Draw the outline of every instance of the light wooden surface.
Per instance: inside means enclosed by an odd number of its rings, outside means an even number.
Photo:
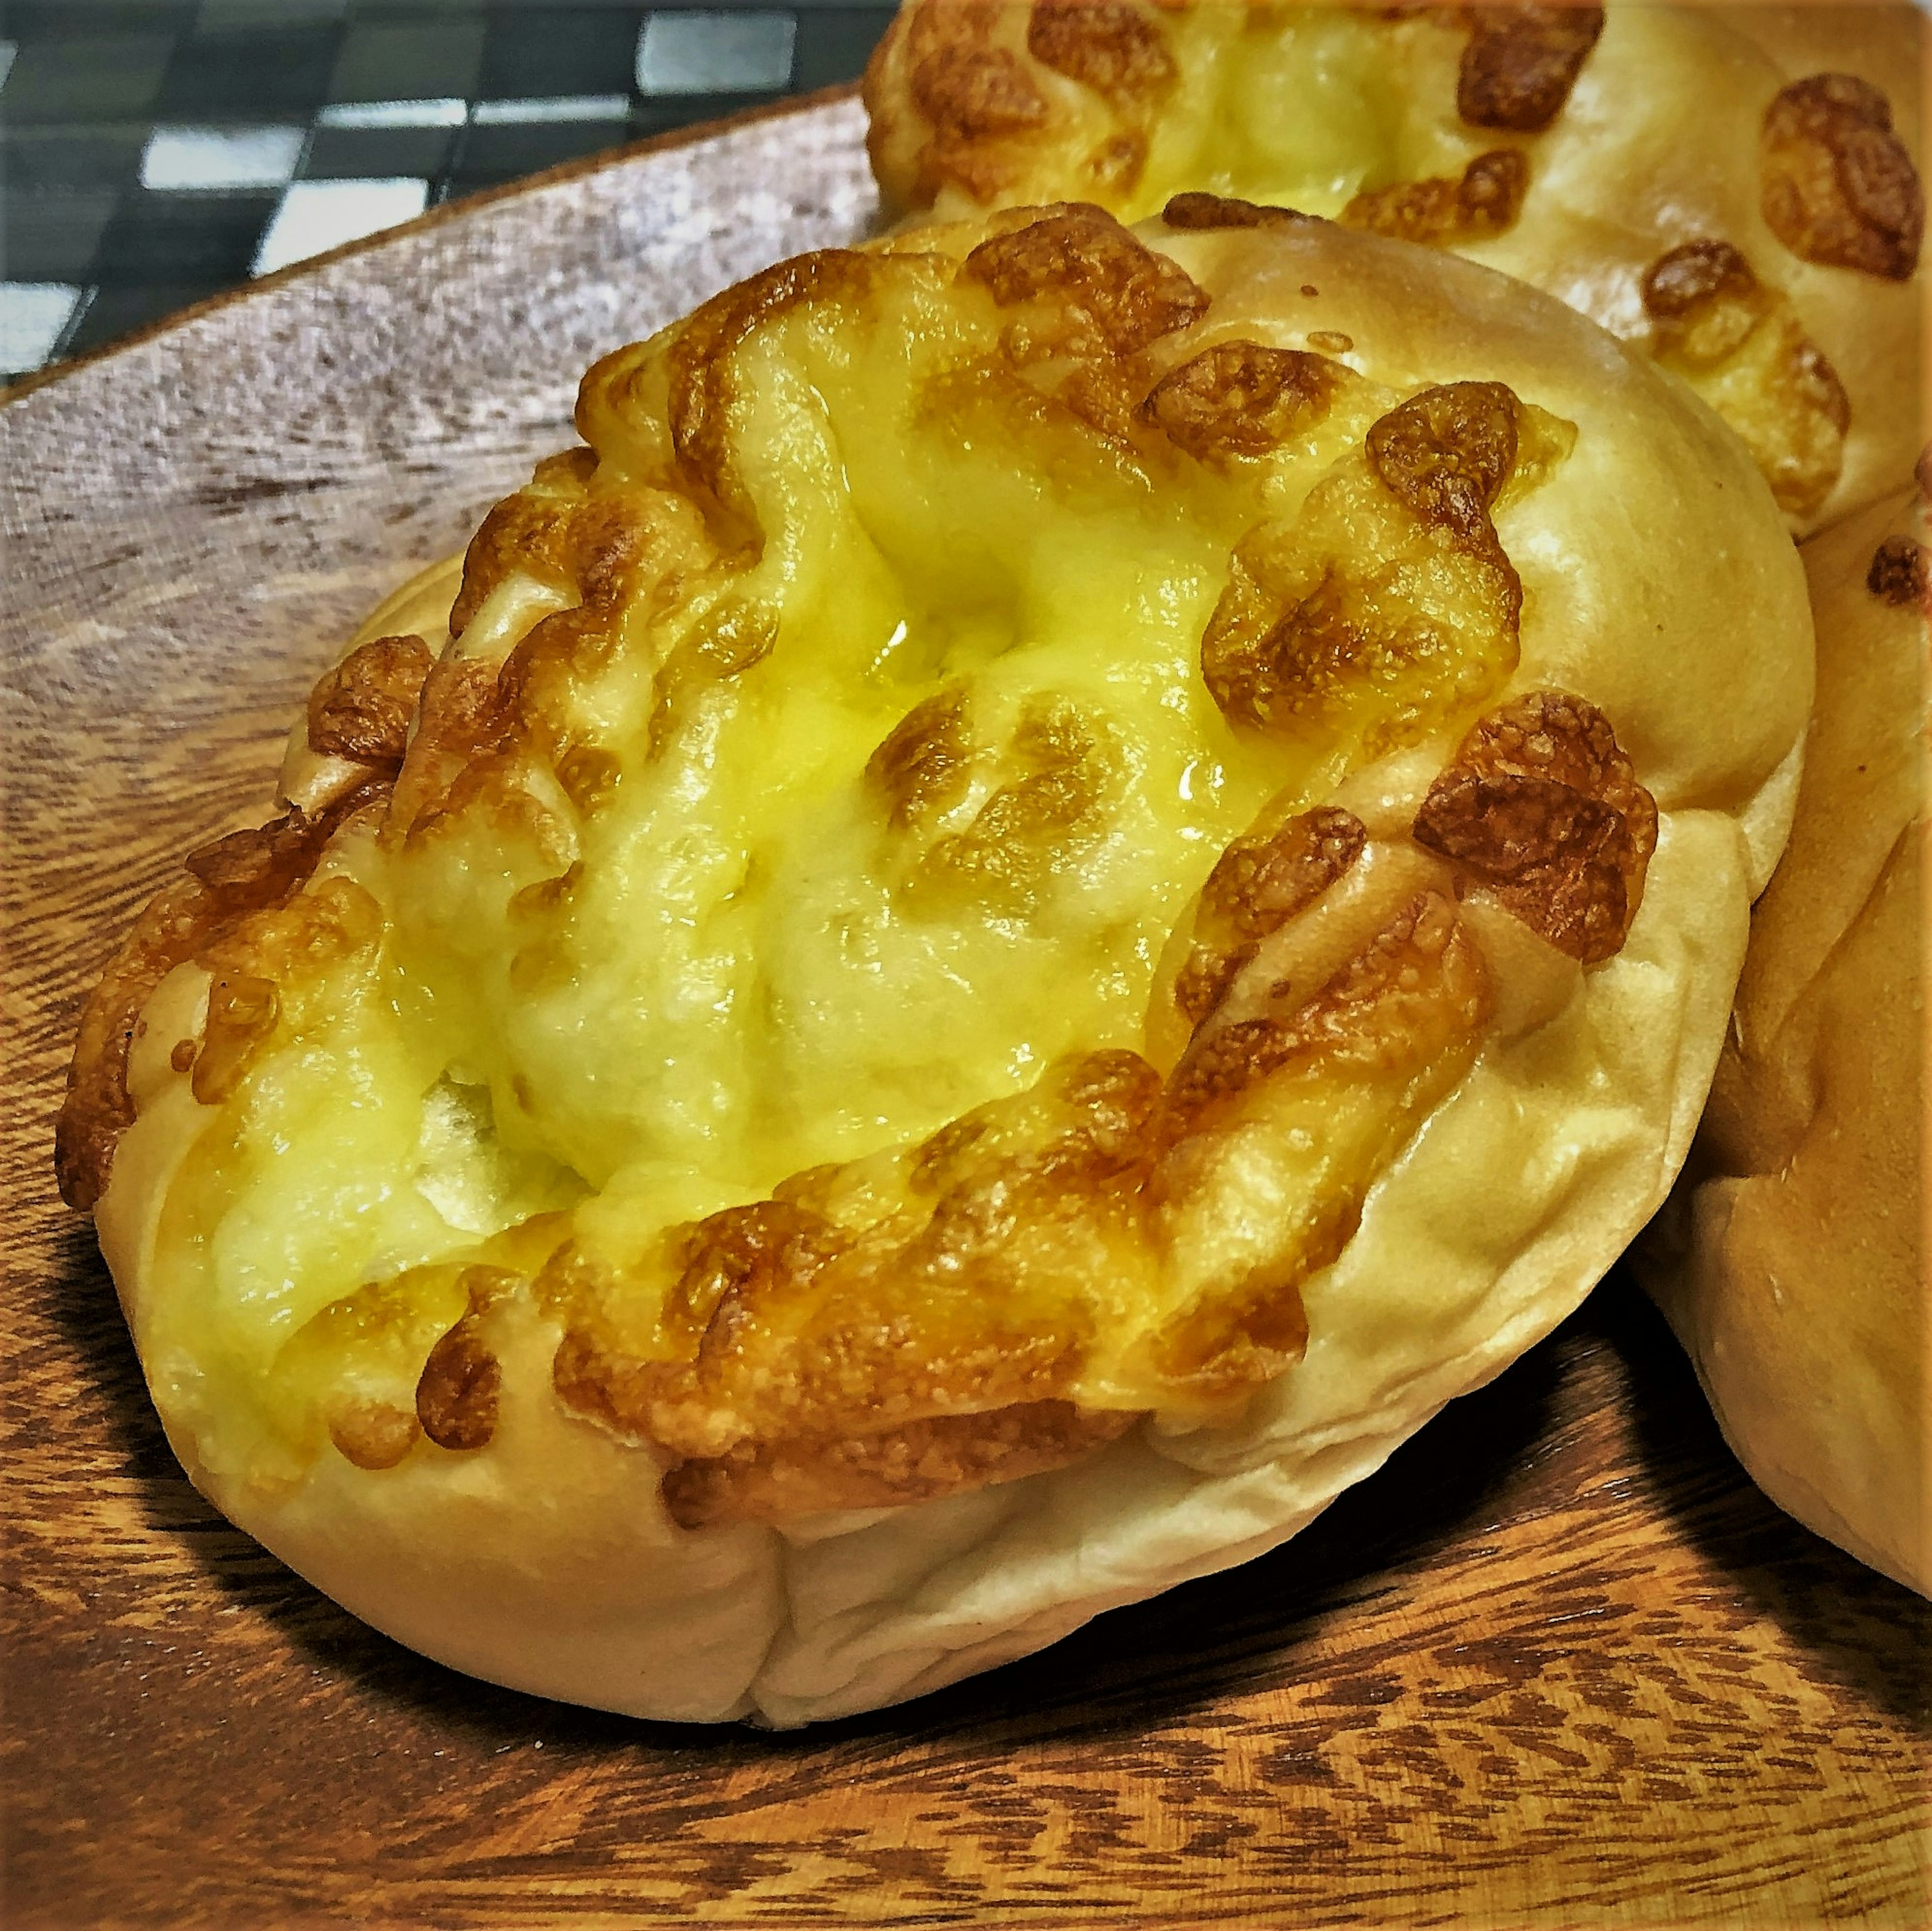
[[[365,606],[414,567],[459,544],[484,505],[566,436],[574,380],[587,361],[772,258],[858,232],[871,215],[855,106],[832,100],[516,190],[282,281],[47,383],[0,409],[5,573],[4,874],[9,1103],[3,1131],[7,1556],[4,1921],[10,1925],[609,1923],[1654,1926],[1925,1923],[1929,1607],[1788,1523],[1744,1483],[1658,1319],[1618,1280],[1486,1392],[1460,1403],[1300,1538],[1266,1559],[1106,1618],[1042,1656],[896,1711],[786,1737],[649,1726],[545,1705],[458,1678],[360,1627],[212,1515],[176,1468],[148,1405],[90,1230],[54,1197],[50,1123],[80,997],[135,906],[194,841],[260,813],[290,709]]]

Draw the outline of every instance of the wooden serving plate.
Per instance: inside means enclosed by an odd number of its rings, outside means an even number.
[[[365,608],[421,564],[460,546],[486,505],[567,436],[575,379],[588,361],[776,257],[858,233],[874,215],[856,103],[837,95],[562,171],[278,278],[24,391],[0,411],[6,540],[5,1021],[17,1091],[4,1123],[7,1483],[5,1906],[9,1925],[625,1923],[1615,1926],[1925,1922],[1928,1606],[1808,1534],[1758,1496],[1724,1448],[1684,1362],[1648,1305],[1615,1276],[1551,1340],[1444,1415],[1300,1537],[1269,1557],[1102,1619],[1039,1657],[892,1711],[790,1735],[653,1726],[546,1704],[456,1677],[362,1627],[226,1525],[192,1492],[165,1447],[88,1224],[59,1205],[50,1171],[51,1121],[80,997],[136,907],[195,842],[261,814],[292,709]]]

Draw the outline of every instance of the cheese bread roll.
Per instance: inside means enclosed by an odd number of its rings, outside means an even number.
[[[1880,494],[1912,462],[1918,433],[1918,275],[1924,204],[1917,166],[1922,22],[1910,4],[1799,7],[1358,6],[1190,0],[909,0],[875,54],[866,79],[873,162],[889,205],[945,215],[1070,196],[1096,201],[1126,220],[1156,212],[1175,193],[1202,189],[1332,217],[1349,226],[1458,251],[1547,290],[1642,349],[1696,391],[1745,439],[1795,529],[1814,529]]]
[[[1810,676],[1802,572],[1762,480],[1717,421],[1570,310],[1456,259],[1232,203],[1133,232],[1090,205],[1036,209],[780,263],[589,372],[571,449],[489,514],[460,574],[412,589],[317,685],[285,772],[286,814],[206,848],[148,913],[87,1009],[61,1142],[68,1197],[92,1205],[160,1409],[186,1467],[221,1509],[347,1606],[439,1659],[516,1687],[646,1715],[795,1723],[886,1702],[1039,1646],[1095,1613],[1278,1542],[1454,1395],[1484,1381],[1570,1310],[1663,1198],[1703,1102],[1758,889],[1784,843]]]
[[[1648,1281],[1690,1353],[1732,1447],[1772,1499],[1820,1534],[1922,1594],[1932,1595],[1932,1406],[1928,1402],[1928,1298],[1923,1267],[1922,1197],[1927,573],[1923,500],[1915,493],[1882,502],[1804,547],[1818,632],[1818,698],[1790,849],[1759,908],[1735,1013],[1693,1165],[1646,1253]]]

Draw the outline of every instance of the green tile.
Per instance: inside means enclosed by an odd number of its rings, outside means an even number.
[[[451,127],[413,127],[369,129],[316,128],[300,172],[304,178],[362,178],[410,175],[434,178],[446,167],[459,130]]]
[[[146,120],[97,125],[81,124],[20,128],[0,115],[0,184],[10,190],[55,190],[128,184],[134,180],[150,125]]]
[[[98,241],[121,199],[116,189],[105,188],[35,193],[8,193],[0,204],[0,275],[10,280],[82,283],[92,281]]]
[[[158,93],[176,42],[166,34],[131,34],[22,41],[7,81],[4,97],[4,118],[13,127],[112,120],[138,115],[151,105]]]
[[[469,95],[474,89],[482,64],[485,29],[481,20],[428,25],[352,25],[345,37],[329,83],[328,98],[334,102]]]

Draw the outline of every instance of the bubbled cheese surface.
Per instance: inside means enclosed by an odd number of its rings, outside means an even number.
[[[730,574],[733,592],[771,632],[769,653],[730,680],[697,677],[668,698],[653,692],[653,657],[675,658],[694,625],[682,613],[572,698],[576,715],[616,760],[610,795],[578,833],[580,882],[541,907],[509,910],[512,878],[479,871],[464,847],[423,856],[410,880],[425,981],[472,982],[460,1048],[512,1119],[600,1188],[646,1166],[700,1192],[764,1190],[799,1167],[856,1156],[1018,1087],[1071,1045],[1136,1042],[1155,953],[1208,864],[1280,781],[1267,757],[1236,742],[1192,671],[1245,505],[1172,496],[1102,471],[1069,493],[939,418],[917,425],[920,379],[900,342],[930,355],[946,304],[915,287],[856,343],[824,342],[811,319],[778,328],[742,364],[760,400],[741,431],[770,467],[747,478],[765,527],[763,555]],[[866,766],[902,718],[942,691],[964,696],[975,760],[933,827],[938,839],[970,829],[1000,789],[1062,764],[1066,796],[1018,803],[998,876],[976,876],[965,852],[950,871],[887,819]],[[1075,720],[1070,751],[1016,745],[1059,713]]]
[[[525,769],[507,805],[394,849],[360,838],[328,862],[389,908],[382,956],[330,967],[250,1075],[228,1131],[200,1141],[175,1207],[201,1289],[178,1312],[235,1335],[236,1378],[212,1431],[225,1439],[274,1349],[338,1298],[586,1192],[601,1195],[590,1219],[628,1242],[764,1193],[794,1171],[925,1136],[974,1105],[1020,1090],[1070,1049],[1140,1045],[1156,961],[1178,916],[1225,847],[1284,782],[1322,766],[1237,738],[1200,681],[1198,649],[1235,541],[1262,511],[1256,483],[1159,489],[1130,462],[1071,438],[1064,477],[1012,458],[1008,397],[992,392],[942,412],[926,400],[934,375],[987,346],[993,307],[960,317],[949,262],[896,276],[860,334],[809,313],[778,322],[741,360],[747,487],[764,530],[761,555],[719,560],[688,503],[652,490],[662,454],[628,419],[590,418],[601,460],[585,493],[662,519],[710,581],[668,613],[627,609],[610,660],[572,685],[563,727],[610,760],[593,809],[581,813]],[[866,766],[896,724],[924,700],[947,690],[965,694],[976,757],[963,789],[922,841],[893,829]],[[1083,741],[1062,796],[1014,814],[992,880],[932,862],[931,847],[1051,761],[1011,748],[1029,724],[1064,712]],[[452,651],[502,656],[555,598],[514,562]],[[770,628],[769,652],[733,678],[664,676],[728,601],[732,619]],[[1335,454],[1339,433],[1269,483],[1289,502]],[[441,1312],[451,1289],[440,1276],[416,1290]],[[262,1426],[303,1419],[274,1401]]]

